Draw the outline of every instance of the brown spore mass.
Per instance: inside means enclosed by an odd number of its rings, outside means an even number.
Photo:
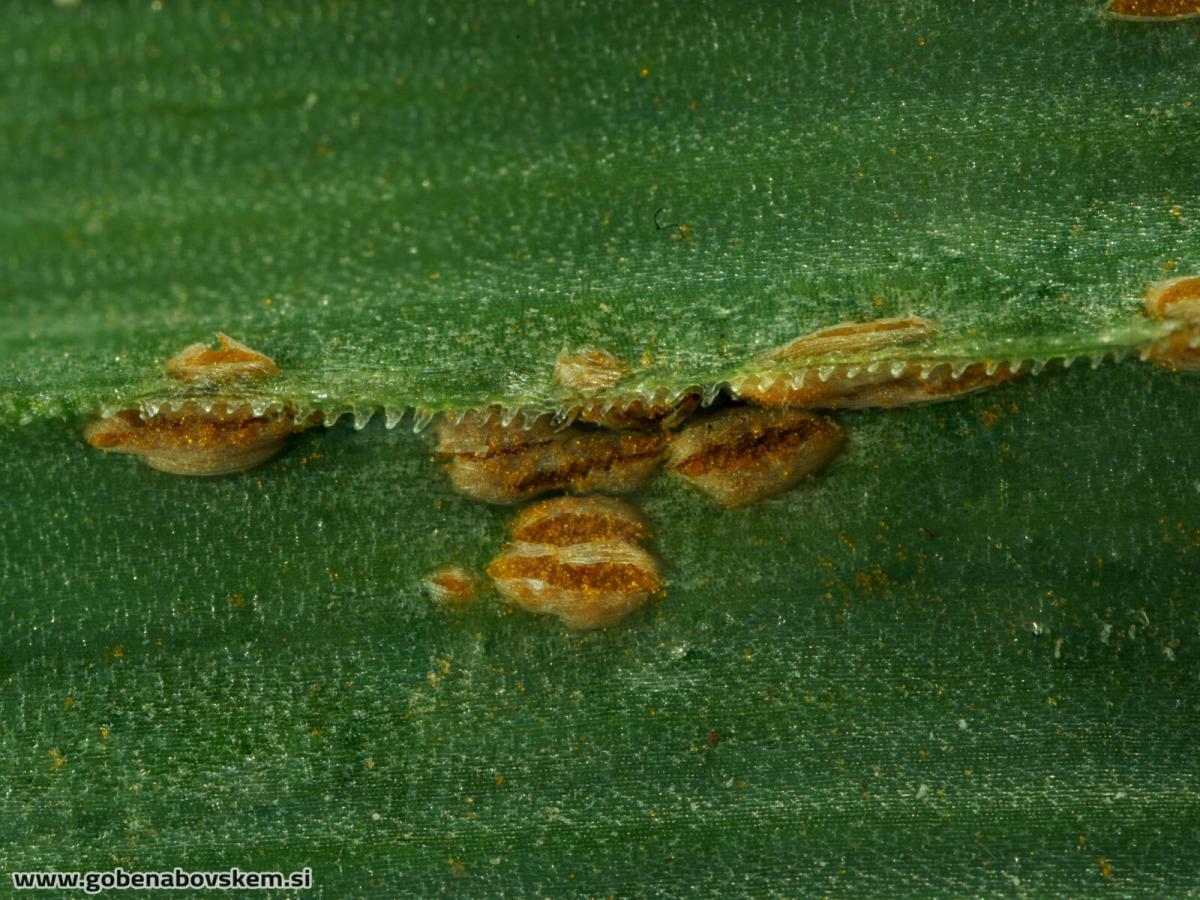
[[[814,376],[802,379],[752,376],[739,385],[736,393],[739,398],[764,407],[792,407],[806,409],[831,409],[892,408],[951,400],[974,392],[1001,384],[1015,377],[1014,371],[1006,364],[993,367],[985,362],[969,365],[955,377],[948,362],[936,364],[924,378],[919,375],[919,363],[911,363],[895,376],[885,367],[873,373],[863,369],[852,375],[837,370],[824,382]]]
[[[844,443],[844,432],[832,419],[800,409],[759,409],[743,407],[723,410],[693,421],[681,431],[671,448],[669,469],[727,507],[743,506],[780,493],[792,487],[804,477],[817,471],[839,452]]]
[[[1145,297],[1145,305],[1148,314],[1155,318],[1181,318],[1191,320],[1200,319],[1200,309],[1187,304],[1195,303],[1200,308],[1200,276],[1185,276],[1154,283],[1148,287]]]
[[[556,431],[544,417],[527,429],[524,423],[504,426],[491,419],[483,425],[464,423],[439,425],[437,452],[448,459],[452,484],[463,493],[486,502],[502,504],[519,502],[552,491],[626,493],[641,488],[660,463],[666,451],[666,439],[659,433],[601,431],[572,426]]]
[[[290,410],[257,415],[245,407],[231,409],[219,403],[207,411],[194,402],[188,402],[180,408],[149,416],[130,410],[85,425],[84,435],[89,444],[100,449],[139,455],[152,467],[175,474],[198,475],[220,475],[242,470],[264,462],[282,449],[286,437],[320,422],[320,416],[313,416],[301,424]]]
[[[610,353],[601,349],[588,347],[572,352],[564,351],[557,356],[554,372],[555,383],[570,390],[585,394],[602,390],[615,385],[628,371],[626,364]]]
[[[676,428],[698,408],[701,402],[700,392],[688,391],[675,398],[664,400],[636,397],[602,401],[598,400],[586,403],[578,408],[578,421],[613,429],[638,430],[657,428],[668,430]]]
[[[635,508],[621,501],[602,497],[566,497],[537,503],[518,516],[510,526],[513,539],[492,562],[487,569],[499,592],[510,602],[532,612],[555,615],[571,628],[593,628],[614,624],[645,604],[662,586],[657,560],[638,543],[650,534],[649,524]]]
[[[557,590],[591,592],[653,592],[660,586],[660,580],[656,573],[632,564],[611,562],[598,562],[584,565],[561,563],[552,556],[526,556],[514,555],[499,558],[490,565],[488,571],[491,576],[498,579],[514,578],[539,580],[553,585]]]
[[[825,357],[873,352],[890,347],[927,340],[937,332],[936,322],[915,316],[901,318],[883,319],[864,322],[840,323],[803,336],[785,345],[765,351],[756,357],[757,362],[785,362],[808,359],[823,364],[831,361]]]
[[[513,521],[510,531],[518,541],[564,546],[585,541],[614,540],[637,541],[650,536],[650,525],[632,505],[612,498],[598,497],[581,498],[560,498],[543,502],[527,508]]]

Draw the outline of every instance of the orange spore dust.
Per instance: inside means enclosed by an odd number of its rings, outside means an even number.
[[[807,359],[815,364],[825,364],[839,356],[874,352],[890,347],[910,344],[926,340],[937,333],[937,323],[920,317],[911,316],[901,318],[883,319],[864,322],[840,323],[803,336],[785,345],[765,351],[754,359],[759,363],[785,363]]]
[[[562,351],[556,359],[554,370],[554,380],[557,385],[579,393],[587,394],[606,389],[616,384],[628,371],[627,365],[612,354],[598,348],[587,347],[574,352]]]

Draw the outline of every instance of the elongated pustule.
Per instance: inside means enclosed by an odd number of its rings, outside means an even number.
[[[200,476],[224,475],[254,467],[270,459],[282,449],[288,437],[321,422],[320,414],[315,414],[301,423],[290,409],[256,414],[244,405],[232,408],[221,402],[206,409],[196,402],[187,402],[149,416],[130,409],[85,425],[84,435],[89,444],[103,450],[140,456],[152,468],[173,474]]]
[[[639,541],[648,539],[652,532],[650,523],[633,505],[616,498],[593,495],[581,497],[563,497],[536,503],[524,509],[511,523],[510,532],[516,540],[561,546],[582,541],[610,540],[615,541]]]
[[[1148,287],[1144,300],[1147,313],[1152,317],[1174,323],[1176,327],[1169,335],[1157,341],[1151,346],[1149,354],[1156,364],[1172,368],[1192,371],[1200,370],[1200,276],[1185,276],[1158,282]]]
[[[672,442],[668,465],[669,471],[685,480],[726,507],[744,506],[786,491],[805,477],[820,470],[842,449],[845,437],[839,425],[828,417],[797,409],[760,409],[748,407],[734,407],[694,418],[681,430]]]
[[[876,408],[893,408],[949,401],[1001,384],[1017,376],[1017,371],[1007,363],[980,362],[959,368],[946,362],[932,363],[918,361],[880,366],[874,373],[863,367],[834,367],[825,379],[816,370],[788,375],[752,375],[738,381],[733,388],[736,397],[759,406],[830,410]]]
[[[753,361],[752,372],[734,381],[731,388],[735,397],[760,406],[834,410],[879,407],[889,408],[950,400],[1005,382],[1016,375],[1012,367],[987,361],[965,365],[915,359],[911,350],[904,352],[909,361],[881,358],[887,350],[925,342],[939,331],[935,322],[917,316],[836,325],[800,338],[784,346],[760,353]],[[876,356],[874,363],[863,362],[863,357]]]
[[[589,629],[615,624],[643,606],[663,586],[658,561],[640,542],[650,537],[650,525],[635,508],[617,499],[594,497],[565,497],[541,502],[524,511],[511,525],[513,539],[487,568],[500,594],[513,604],[534,613],[558,616],[570,628]]]
[[[825,365],[840,356],[852,354],[875,353],[893,347],[909,345],[927,340],[937,333],[938,327],[934,321],[914,316],[858,322],[847,322],[828,327],[798,338],[785,345],[764,351],[754,358],[754,363],[808,363],[814,365]]]
[[[465,494],[488,503],[512,504],[554,491],[616,493],[627,493],[641,488],[661,463],[666,453],[666,439],[658,432],[615,432],[574,426],[556,430],[547,416],[529,423],[519,417],[507,426],[495,415],[482,423],[470,414],[457,423],[444,417],[438,424],[436,453],[446,459],[453,487]]]
[[[279,370],[273,359],[220,332],[216,335],[221,349],[213,349],[203,343],[189,345],[167,361],[164,368],[167,375],[180,381],[199,387],[225,384],[238,380],[255,380],[275,373]]]

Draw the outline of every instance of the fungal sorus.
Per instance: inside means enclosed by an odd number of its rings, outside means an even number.
[[[103,450],[137,455],[153,468],[173,474],[200,476],[222,475],[244,470],[263,463],[281,450],[289,436],[319,423],[319,413],[299,421],[290,408],[256,413],[246,406],[233,407],[224,403],[209,405],[188,401],[150,416],[128,409],[85,425],[84,436],[89,444]]]
[[[788,490],[805,477],[823,468],[842,448],[846,437],[840,426],[829,417],[798,409],[759,409],[747,407],[732,407],[692,419],[673,440],[668,463],[668,469],[727,507],[744,506]]]
[[[1146,312],[1153,318],[1165,320],[1175,325],[1174,330],[1164,338],[1151,345],[1147,351],[1147,356],[1156,363],[1173,369],[1200,370],[1200,276],[1184,276],[1154,283],[1147,289],[1144,300]]]
[[[265,355],[218,331],[216,335],[221,349],[213,349],[203,343],[194,343],[168,359],[163,369],[168,376],[187,383],[199,386],[209,386],[223,384],[240,379],[258,379],[280,371],[275,362]]]
[[[1011,380],[1020,368],[996,362],[960,363],[919,359],[862,362],[859,358],[896,347],[924,342],[938,331],[936,323],[916,316],[859,323],[845,323],[821,330],[760,354],[752,360],[754,371],[736,380],[733,391],[738,398],[760,406],[829,409],[889,408],[950,400]]]
[[[280,451],[289,436],[319,423],[323,417],[318,413],[299,419],[289,404],[255,413],[245,402],[220,398],[199,400],[195,396],[160,406],[153,414],[128,409],[87,423],[83,434],[88,443],[103,450],[138,455],[152,467],[172,474],[207,476],[228,474],[260,465]],[[200,394],[206,394],[214,387],[239,380],[259,379],[278,371],[278,366],[269,357],[218,331],[219,350],[200,343],[189,345],[166,361],[163,369],[168,376],[184,383]]]
[[[625,363],[610,353],[598,348],[587,347],[571,352],[564,349],[555,360],[554,383],[570,392],[568,404],[569,415],[578,421],[616,430],[628,430],[676,427],[700,405],[701,398],[698,391],[636,393],[611,396],[605,395],[630,371]]]
[[[554,380],[556,384],[571,391],[586,395],[610,388],[623,378],[628,370],[626,364],[612,354],[598,348],[586,347],[573,352],[563,350],[556,359],[554,371]]]
[[[677,393],[665,392],[647,397],[637,396],[589,401],[575,408],[574,413],[578,421],[617,430],[675,429],[701,405],[701,395],[699,391],[692,390]]]
[[[533,613],[555,615],[571,628],[590,629],[615,624],[644,605],[663,585],[657,558],[640,544],[650,536],[650,525],[634,507],[617,499],[597,497],[564,497],[541,501],[521,513],[510,525],[512,539],[486,569],[501,595],[508,601]]]
[[[643,486],[666,455],[666,439],[655,432],[622,432],[576,426],[556,429],[548,415],[530,418],[520,414],[507,424],[494,410],[482,416],[467,415],[456,421],[445,416],[438,422],[435,453],[445,459],[453,486],[462,493],[487,503],[512,504],[550,492],[563,490],[575,493],[629,493]]]
[[[450,607],[462,607],[470,604],[477,598],[479,591],[478,578],[459,565],[449,564],[439,568],[427,576],[424,583],[427,590],[434,599]]]
[[[909,316],[860,322],[839,323],[798,338],[785,345],[763,351],[754,358],[755,363],[788,363],[800,360],[825,358],[833,354],[862,353],[877,351],[896,346],[922,342],[934,336],[939,328],[934,321],[916,316]]]

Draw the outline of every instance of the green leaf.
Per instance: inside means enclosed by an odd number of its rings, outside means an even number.
[[[1195,885],[1197,700],[1198,395],[1194,379],[1136,363],[1062,367],[948,405],[840,414],[850,445],[826,473],[784,496],[738,511],[718,511],[684,483],[661,476],[637,500],[656,527],[667,595],[621,626],[580,634],[485,599],[451,614],[425,596],[423,577],[449,561],[478,572],[500,548],[511,512],[454,496],[422,437],[387,425],[403,410],[557,403],[550,367],[562,346],[602,345],[636,366],[629,389],[718,384],[746,372],[753,354],[834,322],[919,313],[943,325],[920,359],[1092,360],[1141,350],[1165,328],[1138,313],[1146,282],[1199,271],[1195,24],[1111,22],[1094,3],[858,2],[752,8],[714,3],[468,7],[431,4],[7,6],[0,19],[0,389],[6,503],[0,506],[0,598],[9,638],[0,660],[0,869],[313,869],[316,896],[470,893],[1173,894]],[[176,395],[162,361],[218,329],[272,355],[284,370],[238,398],[392,417],[308,432],[274,462],[241,476],[176,478],[84,445],[79,417]]]
[[[1169,266],[1197,269],[1196,28],[1107,21],[1093,4],[858,3],[836,9],[786,5],[747,12],[741,4],[511,7],[491,10],[349,4],[248,13],[238,5],[166,5],[157,14],[102,5],[8,11],[2,142],[5,181],[3,354],[10,360],[0,400],[9,417],[83,411],[171,395],[159,367],[169,354],[220,329],[277,358],[286,371],[258,400],[287,399],[330,411],[551,403],[551,360],[564,345],[600,344],[642,366],[633,380],[650,388],[717,382],[738,371],[752,353],[840,320],[922,313],[945,326],[930,352],[949,359],[1034,359],[1129,350],[1156,332],[1137,320],[1139,294]]]

